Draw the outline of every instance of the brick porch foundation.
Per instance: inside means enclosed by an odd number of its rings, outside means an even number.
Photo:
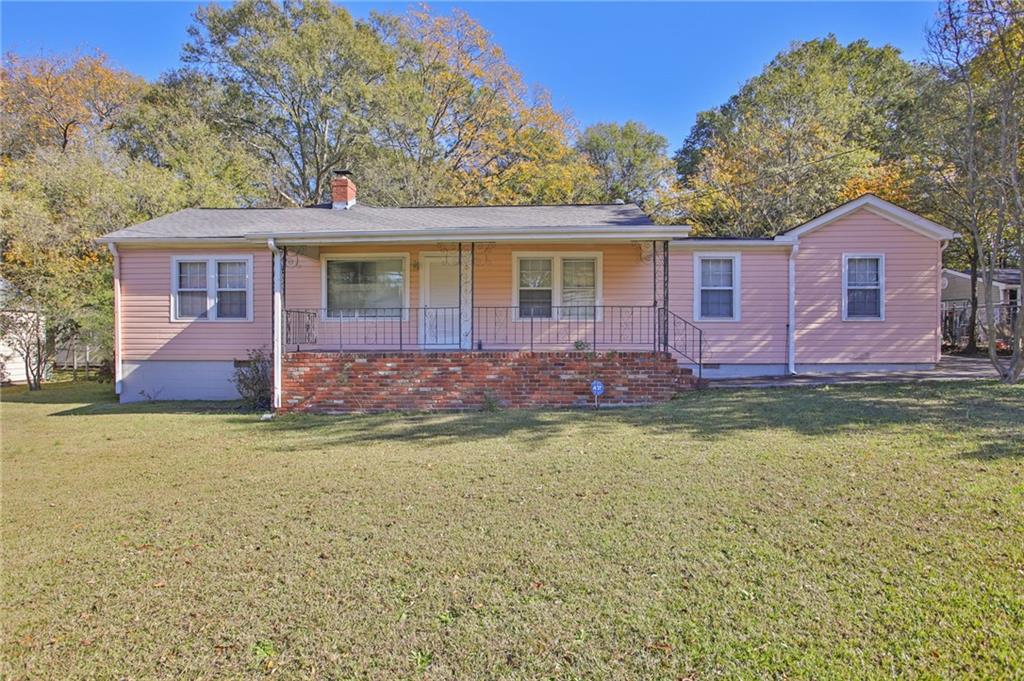
[[[282,399],[281,412],[340,413],[364,411],[417,411],[479,409],[489,401],[508,408],[585,406],[594,403],[589,384],[596,378],[606,385],[601,404],[632,405],[666,401],[678,392],[696,387],[696,379],[667,353],[645,352],[592,353],[582,352],[382,352],[378,353],[292,352],[283,354]]]

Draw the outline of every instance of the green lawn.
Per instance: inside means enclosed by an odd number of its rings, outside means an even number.
[[[1024,390],[984,382],[691,393],[668,405],[645,409],[414,416],[292,417],[266,422],[230,407],[151,404],[120,408],[109,397],[110,386],[57,384],[37,394],[5,388],[2,411],[2,666],[5,678],[151,677],[468,678],[964,677],[1024,677]]]

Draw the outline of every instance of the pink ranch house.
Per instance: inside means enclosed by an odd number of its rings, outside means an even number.
[[[332,204],[302,209],[186,209],[104,236],[115,262],[116,385],[121,400],[235,399],[234,370],[252,349],[263,349],[273,360],[273,407],[280,411],[348,412],[399,409],[465,409],[490,404],[512,406],[568,406],[594,403],[637,404],[665,400],[705,378],[931,368],[940,358],[941,254],[954,232],[872,195],[862,196],[773,239],[690,238],[688,226],[655,226],[635,204],[598,205],[380,208],[358,204],[353,180],[342,170],[332,180]]]

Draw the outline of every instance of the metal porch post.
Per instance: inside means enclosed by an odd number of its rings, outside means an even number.
[[[471,242],[470,257],[470,315],[469,350],[474,349],[475,333],[475,242]]]
[[[460,350],[465,348],[463,329],[463,269],[462,242],[458,242],[457,246],[458,250],[457,264],[458,276],[458,325],[459,347]]]
[[[652,312],[653,350],[657,352],[660,340],[660,313],[658,304],[657,283],[658,285],[657,241],[652,240],[651,244],[652,250],[651,260],[652,262]]]
[[[464,350],[472,349],[473,321],[474,279],[475,255],[475,244],[471,244],[470,252],[463,254],[463,242],[458,243],[458,285],[459,289],[458,302],[459,307],[458,320],[459,349]]]
[[[663,336],[662,343],[663,351],[668,352],[669,336],[668,326],[669,318],[668,312],[669,302],[669,241],[663,241],[663,294],[662,299],[664,312],[663,313]]]

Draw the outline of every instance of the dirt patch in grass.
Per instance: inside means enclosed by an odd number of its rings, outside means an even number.
[[[12,678],[258,676],[330,678],[620,677],[633,678],[949,676],[1007,677],[1024,674],[1024,389],[979,382],[700,392],[659,407],[626,410],[284,418],[265,423],[234,405],[164,404],[115,405],[107,387],[90,383],[49,387],[37,395],[4,388],[2,414],[2,672]]]

